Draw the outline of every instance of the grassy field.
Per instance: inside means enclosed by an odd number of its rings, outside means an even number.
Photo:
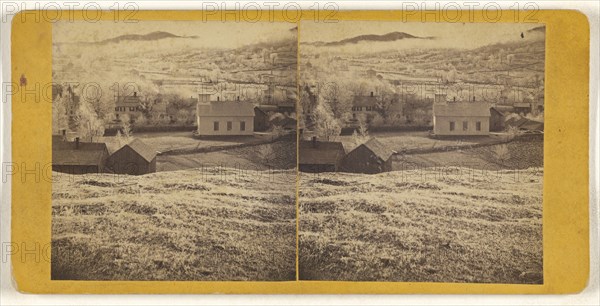
[[[237,136],[224,138],[208,139],[202,139],[194,138],[192,131],[185,131],[181,132],[164,132],[138,133],[134,134],[134,137],[140,138],[149,146],[160,152],[165,152],[171,150],[190,150],[218,146],[231,146],[246,143],[252,143],[259,142],[262,140],[251,136]]]
[[[394,170],[410,170],[418,168],[441,167],[451,166],[490,170],[513,169],[525,169],[533,167],[543,167],[543,141],[538,140],[534,141],[522,141],[518,140],[505,144],[494,145],[468,149],[464,149],[445,152],[405,155],[399,155],[395,156],[393,166]]]
[[[170,171],[194,168],[201,168],[211,166],[249,170],[291,169],[296,167],[296,141],[280,141],[272,143],[240,148],[230,148],[225,150],[212,152],[175,155],[161,155],[157,157],[157,171]]]
[[[254,171],[220,168],[205,168],[168,172],[161,172],[140,176],[116,176],[108,174],[83,175],[66,177],[54,172],[57,181],[53,184],[52,205],[53,211],[52,234],[52,278],[78,280],[244,280],[267,281],[291,280],[295,278],[296,215],[295,204],[295,174],[294,170]]]
[[[398,171],[366,176],[361,174],[331,173],[315,175],[302,174],[300,188],[300,279],[309,280],[382,281],[449,282],[513,283],[542,283],[542,169],[484,171],[447,166],[443,171],[433,168],[420,169],[413,171]]]
[[[375,137],[390,149],[398,152],[402,152],[406,150],[423,149],[423,150],[462,146],[467,146],[484,143],[491,143],[498,142],[497,138],[486,136],[477,137],[471,136],[464,139],[435,139],[428,136],[429,132],[425,131],[408,131],[406,132],[377,132],[369,133],[369,135]],[[352,147],[353,138],[350,134],[345,136],[340,136],[336,140],[344,143],[345,147]]]

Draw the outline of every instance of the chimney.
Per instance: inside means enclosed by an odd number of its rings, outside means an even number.
[[[373,97],[374,96],[374,92],[372,91],[371,90],[370,96]]]
[[[75,139],[75,148],[78,149],[79,149],[80,143],[80,139],[81,138],[77,137]]]
[[[136,97],[137,96],[137,92],[133,92],[133,96]]]
[[[316,148],[317,146],[317,137],[315,136],[312,137],[312,142],[313,148]]]

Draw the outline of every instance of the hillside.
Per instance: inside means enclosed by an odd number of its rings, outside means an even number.
[[[373,34],[365,35],[361,35],[341,40],[340,41],[322,42],[321,41],[309,43],[302,43],[302,44],[318,46],[340,46],[348,44],[356,44],[360,42],[391,42],[399,40],[408,39],[433,39],[429,37],[424,38],[415,36],[407,33],[401,32],[392,32],[387,34],[379,35]]]
[[[223,168],[205,168],[168,172],[162,172],[141,176],[116,176],[108,174],[69,176],[53,173],[54,178],[52,199],[53,213],[52,236],[52,279],[130,280],[264,280],[279,281],[295,279],[295,240],[295,171],[245,171]]]
[[[486,171],[454,167],[435,168],[392,172],[369,176],[352,174],[334,173],[316,175],[302,174],[300,187],[300,278],[310,280],[379,281],[517,283],[542,283],[542,171],[537,169]]]

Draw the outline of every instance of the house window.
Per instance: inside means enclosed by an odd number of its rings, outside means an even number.
[[[463,131],[467,131],[468,129],[468,121],[463,121]]]
[[[240,124],[240,131],[245,131],[246,129],[245,121],[241,121]]]
[[[482,122],[478,121],[476,123],[476,129],[477,131],[481,131],[481,123]]]
[[[455,122],[451,121],[450,123],[449,121],[449,129],[450,131],[454,131],[455,129]]]
[[[119,107],[115,107],[115,111],[119,111]]]
[[[227,123],[227,130],[230,131],[232,130],[232,123],[233,122],[229,121]]]
[[[219,129],[219,122],[217,121],[215,121],[213,125],[214,131],[218,131]]]

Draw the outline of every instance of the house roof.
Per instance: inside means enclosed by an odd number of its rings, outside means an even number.
[[[84,166],[95,165],[100,165],[104,156],[108,155],[107,146],[103,143],[80,142],[78,149],[76,142],[69,142],[60,140],[58,137],[53,137],[52,150],[52,161],[53,165],[80,165]]]
[[[265,113],[272,111],[274,112],[278,110],[278,107],[275,105],[258,105],[254,108],[257,109]]]
[[[453,103],[451,102],[446,104],[434,104],[433,108],[433,112],[434,116],[438,116],[461,117],[465,116],[468,117],[491,117],[489,104],[483,103],[469,103],[461,102]]]
[[[141,101],[139,96],[135,96],[131,95],[133,96],[118,96],[115,105],[120,106],[135,106],[139,105]]]
[[[378,157],[382,159],[383,161],[387,161],[392,155],[394,151],[391,150],[377,139],[373,137],[373,138],[364,143],[359,146],[363,146],[370,150],[372,152]],[[357,148],[353,149],[356,150],[358,147]]]
[[[313,143],[312,141],[300,141],[299,148],[299,164],[309,164],[318,165],[336,164],[345,154],[344,148],[341,142],[325,142],[317,141]]]
[[[522,130],[539,131],[543,131],[544,129],[544,123],[542,122],[537,121],[525,118],[526,117],[513,117],[506,121],[505,120],[505,125],[512,127],[515,127]]]
[[[526,120],[528,121],[519,126],[519,129],[533,131],[543,131],[544,129],[544,124],[545,123],[532,120]]]
[[[215,101],[208,103],[199,103],[198,106],[197,115],[200,117],[235,117],[244,116],[253,117],[255,116],[253,104],[247,102],[229,101]]]
[[[353,101],[353,106],[357,107],[376,106],[377,104],[377,97],[375,96],[365,95],[367,96],[354,96]]]
[[[297,124],[297,123],[296,119],[288,117],[284,117],[286,118],[275,118],[270,122],[273,124],[277,126],[280,126],[290,128],[296,128]]]
[[[151,162],[156,156],[156,151],[152,148],[150,147],[141,140],[137,138],[136,138],[124,146],[125,147],[129,147],[137,153],[148,162]],[[119,151],[124,148],[120,148],[122,149],[116,150]]]
[[[529,103],[514,103],[513,105],[514,107],[523,108],[530,108],[531,106],[531,104]]]

